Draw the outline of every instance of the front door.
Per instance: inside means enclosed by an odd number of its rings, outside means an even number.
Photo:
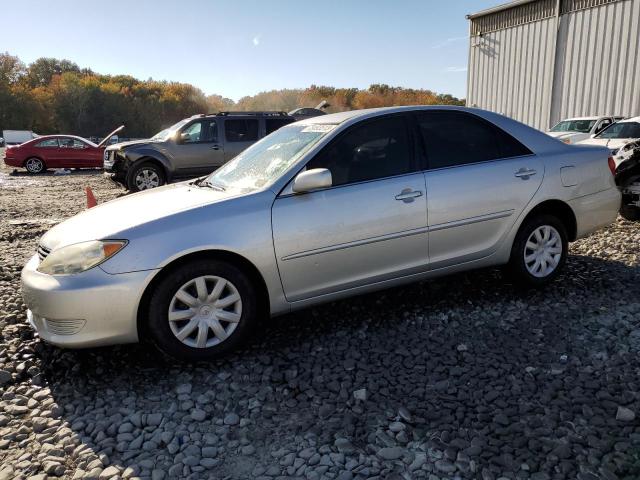
[[[186,125],[178,134],[175,141],[167,142],[167,147],[176,167],[176,172],[178,176],[204,175],[210,173],[223,163],[224,151],[222,143],[220,142],[216,118],[202,118]]]
[[[272,213],[274,243],[278,266],[286,296],[289,301],[297,301],[424,271],[427,267],[426,198],[424,176],[417,168],[405,117],[400,114],[359,124],[349,129],[326,147],[307,164],[307,168],[327,168],[332,172],[333,187],[303,194],[287,193],[278,197],[274,203]]]
[[[423,138],[428,166],[426,177],[429,223],[429,247],[430,269],[436,269],[482,258],[495,252],[539,187],[544,175],[544,163],[515,139],[496,126],[472,114],[458,111],[430,111],[417,114],[418,126]]]
[[[94,166],[95,162],[92,162],[91,154],[92,150],[88,144],[76,138],[68,137],[61,137],[59,140],[59,149],[57,153],[60,163],[60,165],[66,168],[78,168]]]

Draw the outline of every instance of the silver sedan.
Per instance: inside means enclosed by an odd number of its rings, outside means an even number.
[[[621,199],[611,171],[612,161],[606,148],[568,146],[536,130],[495,113],[460,107],[395,107],[325,115],[295,123],[274,132],[207,177],[127,196],[90,209],[57,225],[42,237],[39,247],[22,272],[22,288],[30,322],[45,341],[65,347],[86,347],[150,339],[167,354],[186,359],[204,359],[230,351],[249,335],[262,318],[353,295],[459,271],[502,265],[513,280],[532,287],[541,287],[557,277],[566,260],[568,244],[615,220]]]

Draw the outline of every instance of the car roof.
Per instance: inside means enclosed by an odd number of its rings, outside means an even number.
[[[297,123],[304,124],[340,124],[346,121],[392,113],[398,113],[407,111],[424,110],[450,110],[477,111],[477,109],[467,107],[446,105],[415,105],[411,106],[403,106],[385,107],[347,111],[329,114],[302,120]]]
[[[633,117],[622,120],[621,120],[617,123],[635,122],[640,122],[640,116],[635,116],[637,117]]]

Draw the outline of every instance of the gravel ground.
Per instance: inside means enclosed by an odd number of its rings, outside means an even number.
[[[640,479],[640,360],[640,232],[638,225],[621,220],[604,231],[573,244],[565,274],[545,291],[519,291],[504,281],[497,270],[484,270],[403,287],[335,303],[268,321],[244,350],[221,361],[202,364],[178,364],[160,356],[150,346],[136,345],[68,352],[43,344],[27,325],[19,290],[19,270],[35,249],[37,240],[51,225],[85,208],[84,186],[91,186],[100,202],[125,193],[104,180],[99,172],[75,172],[67,176],[10,174],[11,169],[1,165],[0,182],[0,479],[45,478],[282,478],[393,479]]]

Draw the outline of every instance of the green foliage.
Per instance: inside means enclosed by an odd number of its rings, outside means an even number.
[[[147,137],[186,117],[196,114],[229,110],[272,110],[289,111],[302,106],[315,106],[324,100],[329,103],[328,111],[340,111],[352,109],[396,105],[427,104],[446,104],[463,105],[464,101],[447,94],[436,94],[428,90],[407,89],[381,84],[373,84],[366,90],[313,85],[305,89],[287,89],[267,91],[241,98],[237,103],[219,95],[205,96],[201,90],[189,84],[151,80],[139,80],[128,75],[101,75],[67,60],[40,58],[27,66],[17,57],[5,53],[0,55],[0,129],[24,129],[42,133],[69,133],[87,137],[104,135],[120,124],[126,124],[125,137]]]

